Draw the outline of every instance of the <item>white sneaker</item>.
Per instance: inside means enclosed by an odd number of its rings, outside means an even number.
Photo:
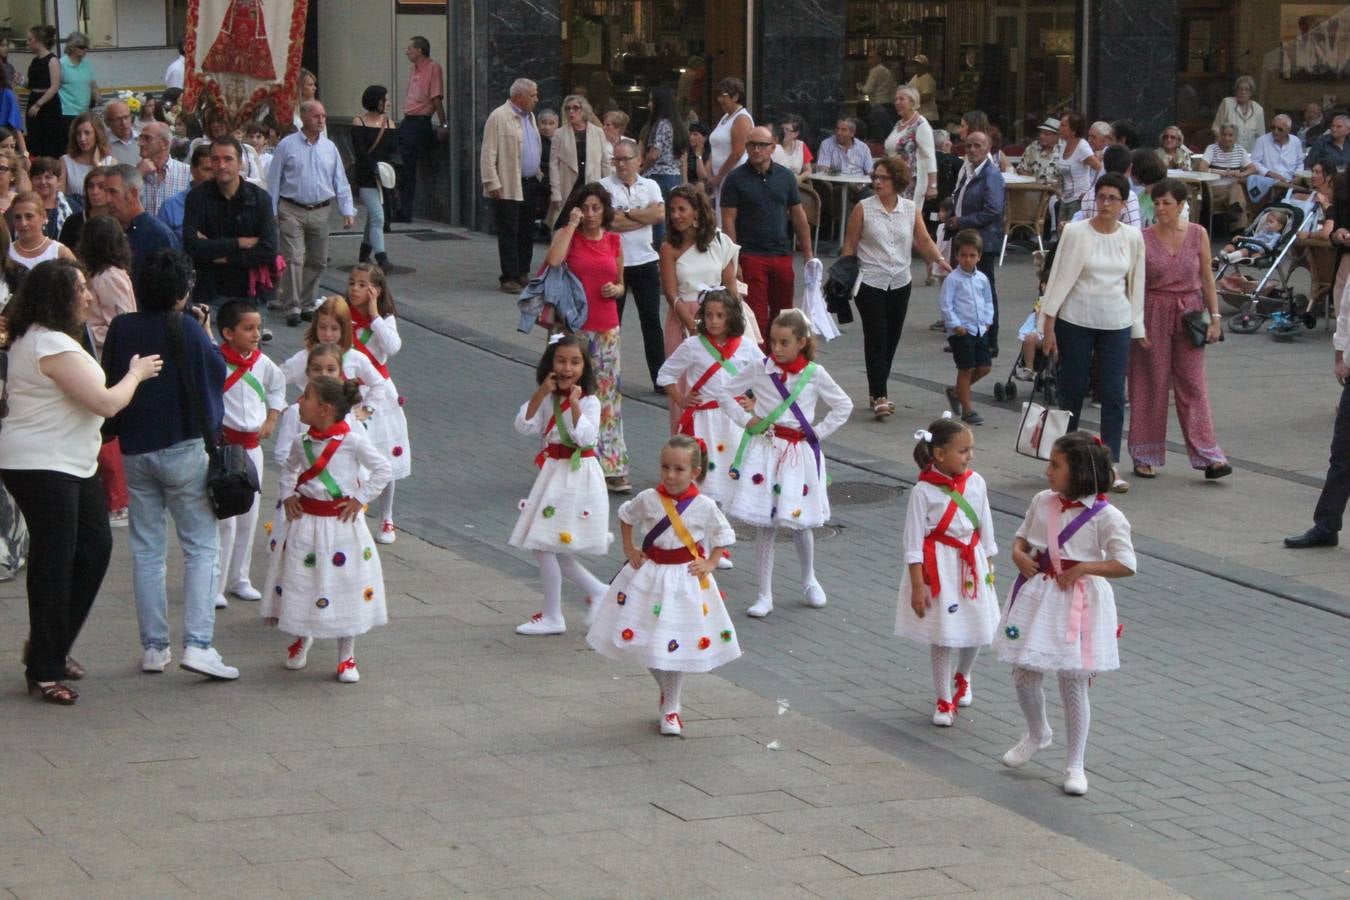
[[[963,708],[972,706],[973,700],[973,687],[969,679],[967,679],[967,685],[965,693],[958,702],[958,706]]]
[[[111,511],[109,515],[109,523],[110,527],[127,527],[129,523],[129,509],[125,507],[121,509]]]
[[[162,649],[150,648],[145,648],[142,657],[141,670],[146,673],[163,673],[171,661],[172,655],[168,647]]]
[[[566,630],[565,622],[561,620],[553,621],[546,619],[541,611],[533,615],[530,620],[518,626],[515,630],[517,634],[532,636],[553,635],[564,634]]]
[[[812,608],[823,608],[827,602],[827,597],[820,585],[815,581],[804,587],[803,592],[806,604]]]
[[[932,718],[932,722],[935,726],[944,727],[949,727],[953,725],[955,717],[952,712],[943,712],[936,709]]]
[[[214,606],[216,610],[228,608],[228,600],[223,593],[221,593],[216,595],[214,602]]]
[[[262,597],[261,593],[247,581],[243,581],[235,584],[228,589],[228,593],[232,594],[238,598],[245,601],[260,601]]]
[[[1018,365],[1014,367],[1013,379],[1024,382],[1030,382],[1034,381],[1034,373],[1032,369],[1022,365]]]
[[[682,720],[678,713],[673,712],[665,715],[662,719],[660,725],[660,733],[663,735],[682,736]]]
[[[342,683],[351,684],[359,682],[360,678],[360,674],[353,656],[348,658],[339,664],[337,672],[337,680]]]
[[[313,637],[299,637],[288,647],[285,667],[290,670],[301,670],[307,665],[307,654],[313,643]]]
[[[724,555],[719,559],[716,567],[720,570],[730,570],[734,568],[732,560],[729,556]]]
[[[382,522],[380,533],[375,536],[377,543],[386,544],[391,544],[395,542],[396,538],[396,530],[393,521],[387,519]]]
[[[1066,794],[1076,796],[1082,796],[1086,794],[1088,790],[1088,782],[1085,773],[1082,769],[1070,769],[1066,771],[1066,776],[1063,786],[1063,790]]]
[[[1130,486],[1129,482],[1121,478],[1115,478],[1110,487],[1110,492],[1120,494],[1128,493]]]
[[[747,613],[750,617],[762,618],[768,615],[773,609],[773,598],[760,596],[754,604],[748,608]]]
[[[1030,734],[1026,732],[1017,744],[1005,753],[1002,758],[1003,765],[1017,769],[1026,764],[1038,751],[1050,747],[1052,736],[1047,736],[1044,741],[1038,742],[1033,739]]]
[[[219,680],[233,680],[239,678],[239,672],[237,668],[225,665],[219,653],[214,647],[202,648],[189,645],[183,648],[183,653],[179,668]]]

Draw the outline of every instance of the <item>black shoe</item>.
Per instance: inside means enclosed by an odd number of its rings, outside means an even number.
[[[303,321],[308,322],[313,321],[314,309],[306,309],[301,311],[300,316]]]
[[[272,330],[268,328],[263,328],[261,332],[261,342],[266,343],[271,342],[274,336]]]
[[[297,327],[302,321],[302,317],[300,313],[292,312],[286,316],[286,324],[291,327]]]
[[[1333,547],[1338,545],[1338,534],[1318,526],[1314,526],[1303,534],[1285,539],[1284,543],[1287,548],[1296,549],[1319,547]]]
[[[370,261],[372,249],[371,243],[362,242],[359,249],[358,263],[366,263]]]
[[[375,253],[375,262],[385,274],[388,274],[393,265],[385,252]]]

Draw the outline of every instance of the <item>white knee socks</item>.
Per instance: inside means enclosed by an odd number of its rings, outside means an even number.
[[[558,554],[546,551],[533,551],[539,566],[543,593],[543,606],[542,613],[545,620],[551,624],[562,622],[561,599],[561,585],[562,577]]]
[[[597,578],[576,560],[572,555],[559,554],[557,559],[561,574],[574,584],[581,588],[587,597],[591,598],[594,603],[599,603],[609,587]]]
[[[930,649],[934,687],[939,704],[951,702],[953,686],[952,649],[944,646],[932,645]]]
[[[980,647],[969,647],[967,648],[960,648],[957,666],[957,670],[969,681]]]
[[[756,546],[758,558],[758,594],[760,598],[772,599],[773,594],[772,586],[775,551],[774,541],[777,529],[773,527],[758,527],[757,532],[757,542]]]
[[[1046,702],[1042,687],[1043,673],[1025,668],[1013,667],[1013,680],[1019,704],[1027,721],[1029,735],[1036,744],[1049,744],[1052,734],[1046,714]]]
[[[681,709],[681,695],[684,676],[683,672],[649,669],[660,689],[659,707],[662,716],[672,713],[679,713]]]
[[[338,660],[340,664],[348,659],[354,658],[354,649],[355,639],[353,635],[352,637],[343,637],[338,639]]]
[[[377,499],[377,506],[378,516],[381,522],[386,521],[392,521],[394,515],[392,515],[396,482],[392,479],[383,490]]]
[[[801,574],[801,584],[804,590],[816,583],[814,568],[814,545],[813,532],[809,529],[793,530],[793,542],[797,551]]]
[[[1081,771],[1084,767],[1084,760],[1088,733],[1090,725],[1090,706],[1088,694],[1089,675],[1078,673],[1068,673],[1061,672],[1058,677],[1060,690],[1065,712],[1066,728],[1066,769],[1072,771]]]

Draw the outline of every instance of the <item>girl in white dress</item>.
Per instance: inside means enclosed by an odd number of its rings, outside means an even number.
[[[319,376],[307,386],[299,404],[299,418],[308,430],[291,442],[279,485],[286,493],[283,505],[288,523],[284,539],[273,551],[260,612],[265,622],[298,637],[288,649],[286,667],[295,670],[305,667],[309,648],[316,637],[338,639],[338,681],[355,684],[360,677],[354,656],[355,637],[388,622],[381,565],[362,511],[392,478],[388,461],[359,428],[352,429],[345,418],[360,396],[355,383]]]
[[[708,457],[697,439],[682,434],[670,438],[660,453],[661,481],[656,489],[648,489],[621,505],[618,513],[627,564],[611,583],[587,635],[587,643],[606,659],[643,665],[651,672],[659,687],[660,734],[681,735],[681,693],[685,672],[707,672],[741,656],[734,628],[712,575],[721,550],[735,542],[734,531],[715,503],[698,489]],[[643,536],[634,544],[634,529]]]
[[[767,616],[773,609],[772,585],[775,535],[779,527],[791,529],[801,568],[801,583],[806,603],[813,608],[824,607],[828,598],[815,577],[813,530],[830,519],[825,459],[819,443],[846,423],[854,404],[824,368],[813,362],[815,347],[806,315],[796,308],[780,312],[771,326],[769,338],[771,356],[746,367],[724,382],[718,399],[722,410],[745,432],[727,471],[735,486],[726,507],[728,515],[756,526],[759,570],[758,597],[747,613],[755,617]],[[818,401],[823,401],[831,410],[821,422],[813,424]],[[734,398],[753,390],[752,412],[743,408]]]
[[[922,472],[909,497],[904,534],[905,567],[901,579],[895,634],[930,645],[936,701],[933,725],[951,726],[960,706],[969,706],[974,698],[969,679],[979,648],[992,643],[1000,616],[992,560],[997,551],[985,481],[969,467],[974,453],[974,437],[969,427],[949,414],[917,432],[914,457]]]
[[[545,608],[515,630],[522,635],[564,634],[566,629],[561,607],[561,582],[564,575],[586,593],[588,623],[608,587],[575,559],[575,554],[605,555],[612,537],[608,531],[608,494],[595,449],[600,427],[600,401],[595,397],[596,376],[584,343],[573,334],[553,334],[536,371],[538,388],[516,414],[514,426],[519,433],[541,436],[542,447],[534,462],[540,469],[528,498],[519,502],[520,516],[508,542],[511,546],[532,551],[540,568]]]
[[[347,301],[352,319],[353,333],[352,349],[363,355],[388,382],[388,390],[378,395],[380,405],[374,409],[368,428],[368,436],[389,458],[394,477],[377,500],[377,516],[381,523],[380,537],[391,543],[396,534],[393,518],[395,482],[410,475],[411,453],[407,421],[403,407],[403,401],[392,381],[388,366],[389,361],[403,346],[398,330],[395,303],[382,268],[370,263],[357,263],[349,275]]]
[[[1114,472],[1111,454],[1096,436],[1078,430],[1056,440],[1046,472],[1050,489],[1037,494],[1016,534],[1012,556],[1020,574],[1013,587],[994,644],[1000,659],[1013,665],[1013,681],[1029,730],[1002,758],[1005,765],[1018,768],[1052,741],[1041,684],[1045,672],[1056,672],[1065,710],[1067,754],[1064,793],[1081,796],[1087,792],[1084,759],[1090,716],[1088,689],[1092,674],[1119,668],[1117,615],[1109,579],[1127,577],[1137,571],[1127,518],[1105,500]]]
[[[724,382],[763,358],[756,346],[744,337],[746,318],[743,304],[732,294],[723,290],[707,291],[700,302],[696,334],[684,340],[669,356],[658,373],[657,384],[666,387],[668,400],[682,412],[676,424],[677,433],[699,437],[707,446],[708,460],[701,481],[701,491],[720,505],[727,503],[734,485],[727,475],[744,431],[719,409],[717,398]]]

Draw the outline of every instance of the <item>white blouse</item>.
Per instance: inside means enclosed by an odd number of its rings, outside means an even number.
[[[241,377],[223,396],[223,424],[232,429],[247,432],[256,432],[260,430],[271,410],[284,411],[287,405],[285,401],[286,387],[285,377],[280,368],[263,353],[249,371],[264,389],[266,401]]]
[[[700,251],[695,243],[676,259],[675,266],[677,296],[681,300],[696,301],[702,289],[707,286],[721,286],[723,269],[738,258],[740,247],[719,230],[705,251]]]
[[[903,545],[906,565],[923,562],[923,548],[926,537],[936,529],[951,502],[949,495],[936,485],[920,481],[912,489],[907,507]],[[989,558],[998,554],[991,509],[988,502],[986,485],[982,477],[972,472],[967,481],[963,497],[979,517],[981,531],[980,544]],[[959,541],[967,542],[974,532],[974,526],[959,506],[946,532]]]
[[[1121,223],[1112,234],[1100,234],[1090,221],[1072,222],[1065,226],[1042,299],[1041,309],[1043,316],[1052,316],[1082,327],[1104,330],[1131,328],[1131,338],[1144,338],[1145,247],[1140,229]]]
[[[662,386],[674,384],[683,376],[692,385],[717,362],[704,346],[698,335],[685,339],[665,361],[658,372],[657,384]],[[762,359],[762,354],[749,336],[743,336],[739,345],[729,361],[738,373]],[[710,398],[720,396],[720,386],[729,376],[724,368],[719,365],[718,370],[700,392]]]
[[[718,396],[719,406],[736,424],[744,429],[752,417],[733,398],[745,393],[747,389],[754,389],[754,417],[765,417],[779,405],[783,398],[775,386],[770,376],[781,371],[772,358],[766,358],[742,369],[736,377],[725,380]],[[846,423],[853,409],[852,400],[822,366],[818,366],[813,376],[795,401],[806,418],[812,424],[818,438],[823,440]],[[795,416],[787,411],[775,424],[794,429],[800,428]],[[830,411],[822,421],[815,425],[816,403],[822,399]],[[802,375],[789,373],[784,379],[784,384],[790,393]]]
[[[707,554],[716,548],[725,548],[735,544],[735,534],[730,524],[715,502],[705,494],[699,494],[679,516],[694,539]],[[646,536],[666,515],[659,493],[656,489],[646,489],[619,506],[618,517],[621,522],[632,526],[635,545],[641,546]],[[673,528],[667,528],[655,540],[654,544],[658,549],[673,550],[685,547]]]
[[[397,401],[390,381],[382,376],[365,355],[354,349],[348,349],[341,360],[344,379],[354,380],[362,387],[362,404],[374,407]],[[304,388],[308,382],[306,371],[309,350],[299,350],[280,365],[288,384]]]
[[[601,406],[600,402],[594,395],[585,395],[580,399],[580,417],[574,423],[570,409],[564,411],[568,430],[574,443],[579,446],[590,446],[596,443],[599,434]],[[555,422],[545,430],[553,416],[553,405],[549,397],[540,404],[534,416],[526,418],[529,402],[522,404],[514,420],[514,427],[519,434],[542,435],[542,444],[561,443],[560,432]]]
[[[362,429],[353,429],[343,436],[342,442],[325,469],[342,490],[345,497],[355,498],[365,504],[377,498],[392,478],[392,470],[386,455],[372,443]],[[292,439],[280,479],[280,484],[294,486],[300,475],[311,467],[302,443],[307,429]],[[321,479],[316,477],[290,489],[294,494],[320,500],[332,499]],[[316,459],[330,439],[321,440],[311,439]]]
[[[894,209],[889,212],[874,194],[862,200],[859,205],[863,211],[863,225],[857,249],[857,255],[862,284],[883,290],[897,289],[910,284],[913,231],[916,217],[914,200],[898,198]]]
[[[1130,524],[1122,512],[1112,505],[1108,505],[1091,518],[1066,541],[1060,550],[1061,558],[1081,562],[1112,560],[1120,563],[1132,571],[1137,571],[1136,556],[1132,545]],[[1053,491],[1044,489],[1032,499],[1028,511],[1015,536],[1026,540],[1035,551],[1045,551],[1047,547],[1046,515],[1049,510],[1061,508]],[[1061,533],[1084,509],[1071,508],[1059,512]],[[1093,496],[1079,498],[1086,508],[1096,501]]]

